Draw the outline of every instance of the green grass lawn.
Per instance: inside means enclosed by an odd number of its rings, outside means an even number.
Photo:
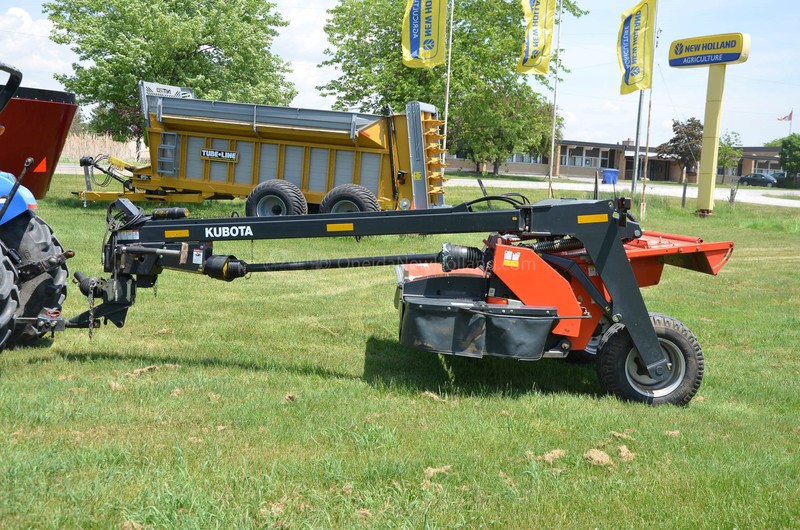
[[[86,332],[69,330],[40,346],[0,354],[0,528],[424,528],[797,528],[800,520],[800,364],[797,357],[800,340],[800,210],[718,202],[714,216],[699,219],[675,199],[649,197],[645,229],[736,241],[732,260],[717,277],[668,267],[660,285],[644,290],[649,310],[670,314],[693,329],[705,351],[706,379],[689,407],[650,407],[603,396],[592,367],[551,360],[527,363],[491,358],[477,361],[410,350],[398,345],[394,271],[389,267],[261,274],[229,283],[167,270],[158,280],[158,290],[142,289],[123,329],[101,328],[90,341]],[[439,251],[442,240],[480,246],[484,234],[448,236],[400,236],[218,244],[217,251],[255,262]],[[82,205],[68,193],[81,187],[82,176],[58,175],[40,210],[65,247],[77,250],[69,269],[99,276],[101,243],[105,228],[105,204]],[[189,205],[194,217],[227,215],[244,207],[242,201]],[[63,310],[68,317],[85,310],[88,304],[73,287]],[[475,189],[448,189],[448,203],[474,198]],[[528,190],[533,201],[544,197]]]

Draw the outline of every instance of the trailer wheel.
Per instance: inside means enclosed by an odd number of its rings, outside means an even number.
[[[352,184],[344,184],[334,188],[327,193],[320,204],[320,213],[341,213],[375,211],[379,211],[380,207],[377,199],[373,193],[363,186]]]
[[[7,248],[15,250],[21,260],[18,266],[42,262],[54,257],[60,257],[64,251],[49,225],[33,212],[27,211],[5,224],[0,238]],[[60,311],[67,294],[68,269],[64,262],[53,269],[18,284],[20,303],[16,313],[16,318],[35,318],[45,309]],[[17,345],[33,344],[46,333],[31,324],[17,325],[9,342]]]
[[[245,210],[248,217],[264,217],[294,215],[304,215],[308,213],[308,206],[301,189],[289,181],[273,179],[262,182],[253,188],[247,197]]]
[[[677,405],[686,405],[697,392],[701,384],[704,372],[704,359],[701,347],[693,333],[677,319],[664,315],[651,313],[650,317],[663,351],[669,362],[669,375],[665,380],[658,382],[648,376],[630,336],[623,324],[614,324],[603,336],[598,347],[599,354],[597,366],[598,375],[601,383],[608,392],[626,400],[649,403],[654,405],[667,403]]]
[[[7,255],[5,247],[0,243],[0,351],[2,351],[8,340],[12,335],[15,327],[16,312],[19,305],[19,294],[16,282],[16,271]]]

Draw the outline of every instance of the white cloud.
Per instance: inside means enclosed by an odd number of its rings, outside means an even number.
[[[322,51],[328,46],[327,35],[323,29],[328,17],[327,11],[337,3],[332,0],[278,0],[276,9],[290,25],[282,28],[274,46],[273,51],[284,59],[291,61],[293,73],[288,76],[298,89],[298,96],[291,102],[294,107],[328,109],[336,99],[331,97],[323,98],[315,87],[326,83],[339,76],[333,67],[317,67],[327,58]]]
[[[0,60],[19,68],[23,74],[23,86],[52,89],[62,89],[61,85],[52,76],[57,73],[66,75],[72,71],[72,62],[77,59],[68,47],[56,44],[48,39],[52,26],[47,18],[39,14],[33,15],[25,9],[18,7],[10,7],[0,14]]]

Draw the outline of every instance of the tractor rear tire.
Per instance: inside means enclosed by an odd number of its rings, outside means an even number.
[[[247,197],[245,211],[248,217],[265,217],[295,215],[304,215],[308,213],[308,206],[302,191],[293,183],[283,180],[272,179],[260,183],[254,187]]]
[[[340,213],[363,212],[369,211],[373,212],[381,210],[377,199],[373,193],[363,186],[352,184],[344,184],[334,188],[327,193],[320,204],[320,213]]]
[[[702,350],[694,334],[678,320],[665,315],[651,313],[650,317],[663,351],[669,362],[669,373],[664,381],[656,381],[648,376],[635,346],[624,324],[614,324],[603,336],[598,347],[599,354],[597,365],[598,376],[601,383],[609,393],[625,400],[648,403],[654,405],[663,404],[686,405],[697,392],[702,382],[704,371],[704,359]]]
[[[37,215],[29,210],[13,219],[4,225],[0,238],[7,248],[15,250],[21,260],[17,265],[18,268],[31,263],[38,263],[54,257],[60,257],[64,251],[49,225]],[[16,318],[35,318],[45,309],[59,312],[67,294],[68,271],[65,262],[47,272],[23,282],[18,282],[20,304],[17,310]],[[34,343],[46,333],[30,324],[16,326],[9,342],[15,345],[26,345]]]
[[[16,312],[19,306],[19,293],[17,285],[17,279],[16,270],[8,257],[5,247],[0,243],[0,351],[2,351],[13,334],[15,327]]]

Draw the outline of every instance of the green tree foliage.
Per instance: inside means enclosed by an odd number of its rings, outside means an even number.
[[[725,176],[728,168],[738,165],[743,155],[742,144],[740,135],[736,132],[732,132],[726,131],[720,139],[718,151],[718,165],[723,167],[722,183],[724,183]]]
[[[785,138],[786,137],[782,138],[778,138],[764,143],[765,148],[766,147],[780,147],[782,142]]]
[[[516,152],[523,152],[549,155],[550,137],[552,130],[552,106],[540,95],[532,92],[529,87],[523,85],[518,93],[498,95],[488,92],[478,92],[465,99],[458,114],[451,121],[450,135],[453,139],[453,150],[466,154],[476,164],[487,162],[493,165],[493,174],[497,175],[503,161]]]
[[[800,173],[800,134],[794,133],[781,140],[779,160],[782,168],[789,175]]]
[[[455,6],[451,75],[448,141],[450,145],[469,153],[473,160],[497,164],[515,151],[530,151],[549,155],[549,140],[552,124],[552,107],[528,83],[533,80],[546,86],[546,77],[520,75],[515,70],[523,39],[522,11],[518,0],[460,0]],[[409,69],[401,62],[401,28],[405,2],[389,0],[343,0],[330,11],[331,16],[325,28],[331,47],[324,51],[329,58],[322,64],[335,67],[342,73],[338,78],[318,88],[326,95],[336,96],[336,108],[356,108],[369,112],[379,112],[387,106],[403,108],[408,101],[417,100],[431,103],[443,110],[445,94],[445,68]],[[566,1],[564,9],[576,16],[584,14],[574,2]]]
[[[194,88],[199,97],[270,104],[288,104],[296,93],[293,85],[284,78],[289,65],[269,51],[278,28],[287,25],[279,15],[273,12],[274,4],[259,0],[55,0],[42,5],[54,27],[51,38],[54,42],[69,45],[80,60],[73,65],[74,75],[57,75],[57,79],[85,105],[96,105],[91,123],[95,130],[110,133],[117,139],[141,138],[142,130],[137,83],[142,80]]]
[[[694,169],[698,168],[701,155],[703,126],[699,119],[692,117],[685,121],[673,120],[673,138],[657,147],[657,152],[659,156],[677,158],[683,168]]]

